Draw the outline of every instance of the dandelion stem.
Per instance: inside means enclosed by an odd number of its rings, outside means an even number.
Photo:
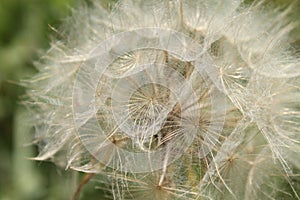
[[[78,200],[83,187],[85,186],[83,185],[86,185],[95,174],[91,173],[87,173],[82,179],[78,187],[77,188],[77,189],[72,199],[73,200]]]

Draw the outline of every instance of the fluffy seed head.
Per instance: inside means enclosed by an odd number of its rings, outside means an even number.
[[[110,181],[103,184],[111,186],[112,199],[252,199],[300,198],[294,183],[300,169],[299,155],[300,151],[300,92],[299,88],[300,66],[299,58],[288,43],[289,33],[296,25],[288,20],[290,8],[271,12],[263,10],[263,5],[258,3],[248,4],[239,0],[211,1],[174,0],[162,1],[123,0],[116,4],[110,9],[105,9],[98,3],[89,6],[83,5],[73,12],[73,16],[67,20],[61,31],[62,38],[51,43],[51,47],[38,64],[38,74],[27,82],[29,100],[26,105],[31,110],[36,133],[34,142],[39,146],[39,155],[34,159],[41,160],[52,159],[65,167],[84,172],[106,174]]]

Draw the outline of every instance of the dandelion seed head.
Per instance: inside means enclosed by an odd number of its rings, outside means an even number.
[[[299,59],[289,44],[289,33],[296,25],[288,19],[293,7],[271,11],[258,2],[250,4],[239,0],[213,1],[201,1],[181,0],[161,1],[123,0],[105,9],[97,2],[79,7],[61,28],[61,39],[52,42],[51,47],[37,65],[38,74],[26,82],[28,98],[27,106],[32,113],[36,133],[34,141],[39,146],[39,153],[35,159],[40,160],[52,159],[67,168],[85,172],[106,175],[108,180],[101,183],[110,189],[111,199],[273,199],[277,197],[300,199],[291,177],[300,166],[298,155],[300,151],[299,129],[300,125],[299,96]]]

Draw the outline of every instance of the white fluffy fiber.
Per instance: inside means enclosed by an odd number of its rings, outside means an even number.
[[[290,37],[289,33],[296,27],[296,23],[289,20],[289,15],[292,11],[292,6],[278,10],[265,8],[263,3],[247,4],[238,0],[169,0],[163,1],[121,0],[109,9],[103,8],[99,2],[88,6],[84,4],[77,8],[60,29],[60,38],[52,42],[50,48],[37,65],[38,73],[27,83],[29,100],[27,105],[31,112],[36,133],[34,140],[39,148],[39,155],[34,159],[41,160],[52,159],[56,162],[72,169],[87,172],[106,174],[113,179],[113,198],[118,199],[234,199],[299,199],[299,178],[296,186],[293,178],[300,175],[300,69],[299,55],[295,54],[296,50],[289,45]],[[104,41],[119,33],[142,28],[157,28],[177,31],[193,39],[202,47],[209,60],[203,57],[202,63],[210,63],[211,68],[205,70],[207,75],[191,75],[190,79],[194,88],[206,81],[207,88],[195,93],[199,98],[199,109],[205,110],[200,115],[199,130],[201,137],[197,135],[188,150],[176,161],[169,166],[165,166],[160,170],[143,175],[132,173],[124,174],[115,170],[108,170],[92,156],[82,143],[75,128],[73,108],[77,102],[73,99],[74,83],[78,72],[82,67],[87,69],[94,64],[90,56],[93,51]],[[145,49],[130,53],[113,62],[109,70],[118,77],[128,70],[144,63],[168,64],[172,68],[188,77],[188,72],[181,67],[194,63],[172,57],[166,57],[165,52],[151,49]],[[119,125],[114,122],[113,114],[108,102],[117,81],[109,76],[99,77],[98,94],[95,94],[98,108],[97,114],[99,122],[104,130],[112,130]],[[143,152],[143,146],[150,142],[143,137],[127,143],[125,138],[118,146]],[[206,123],[211,123],[211,116],[217,116],[218,111],[224,122],[223,130],[207,131]],[[211,152],[200,157],[204,134],[213,134],[216,141],[209,143]],[[221,104],[212,111],[210,106],[213,93],[210,87],[217,88],[222,95],[214,98],[225,98],[214,103]],[[164,140],[165,144],[175,136],[173,132]],[[135,116],[135,120],[146,120],[147,116]],[[121,130],[115,137],[124,137]],[[176,84],[174,80],[169,82],[166,75],[167,83]],[[165,90],[158,90],[163,96]],[[155,183],[162,188],[157,190]],[[75,81],[89,82],[83,79]],[[226,108],[225,114],[221,109]]]

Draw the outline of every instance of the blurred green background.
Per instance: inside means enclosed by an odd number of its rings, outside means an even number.
[[[28,136],[32,130],[28,124],[25,110],[20,103],[20,96],[26,91],[22,87],[18,85],[20,79],[26,79],[36,72],[33,66],[33,60],[38,59],[38,49],[48,49],[50,39],[51,31],[48,24],[54,27],[58,26],[63,18],[70,13],[69,7],[75,4],[75,0],[0,0],[0,200],[37,199],[68,199],[72,190],[72,186],[68,181],[73,179],[68,178],[71,174],[58,169],[53,164],[32,161],[26,158],[36,156],[35,147],[25,145],[30,141]]]
[[[33,65],[33,61],[39,59],[38,50],[47,49],[52,35],[56,35],[51,27],[58,28],[64,18],[71,14],[70,7],[76,7],[80,0],[0,0],[0,200],[16,200],[20,199],[24,200],[53,199],[70,199],[82,174],[58,168],[54,164],[47,162],[38,162],[27,159],[36,155],[36,150],[34,146],[27,145],[30,141],[30,136],[33,132],[32,128],[28,125],[26,113],[20,102],[20,97],[24,94],[25,90],[18,84],[21,79],[25,79],[31,76],[36,72]],[[84,199],[100,199],[101,191],[94,190],[95,183],[91,182],[84,190]],[[284,3],[288,4],[293,1],[276,0],[271,2],[278,4]],[[296,48],[299,50],[299,36],[294,42]],[[299,27],[293,34],[300,35]],[[295,20],[299,20],[299,14],[297,14]],[[107,0],[103,3],[107,4],[110,0]]]
[[[28,123],[28,119],[25,108],[21,104],[21,96],[25,93],[25,89],[20,86],[20,80],[30,78],[36,71],[32,63],[39,58],[39,51],[48,49],[51,37],[56,35],[51,27],[58,28],[64,18],[71,14],[71,8],[76,6],[80,0],[0,0],[0,200],[12,200],[65,199],[70,199],[75,189],[81,174],[58,168],[53,164],[49,162],[39,162],[30,160],[27,158],[37,155],[36,148],[29,145],[30,137],[33,133],[33,130]],[[91,186],[92,195],[87,188],[85,192],[85,199],[93,199],[92,196],[96,195],[98,191],[94,191],[93,186]]]

